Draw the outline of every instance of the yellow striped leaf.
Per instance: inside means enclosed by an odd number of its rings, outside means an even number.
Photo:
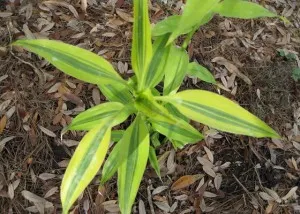
[[[124,135],[124,141],[121,145],[122,154],[125,158],[118,170],[118,192],[119,206],[122,214],[132,214],[131,209],[138,191],[139,187],[141,181],[147,164],[149,152],[149,136],[148,129],[145,123],[140,116],[138,116],[133,123],[126,131]]]
[[[145,88],[152,88],[156,86],[162,79],[165,73],[165,68],[166,64],[170,51],[171,45],[166,46],[169,37],[169,33],[156,39],[153,45],[153,56],[147,72],[145,76]]]
[[[112,123],[112,126],[114,126],[121,123],[127,119],[130,114],[131,113],[129,109],[124,106],[123,104],[116,102],[110,102],[102,104],[101,104],[91,108],[81,113],[74,118],[71,123],[68,127],[68,130],[89,130],[93,128],[99,124],[104,122],[108,122]]]
[[[175,40],[179,35],[184,34],[190,29],[203,23],[205,19],[209,18],[206,16],[212,13],[213,8],[217,5],[220,0],[188,0],[185,6],[184,10],[177,28],[172,34],[169,39],[168,44],[169,44]]]
[[[171,103],[183,114],[191,119],[202,123],[214,128],[231,133],[240,134],[257,137],[266,137],[279,138],[280,136],[271,128],[265,123],[255,116],[237,104],[226,98],[217,94],[208,91],[200,90],[187,90],[178,93],[174,95],[167,97],[157,98]]]
[[[99,84],[98,86],[100,90],[109,101],[114,102],[119,102],[123,104],[127,104],[133,101],[133,97],[129,90],[126,86],[119,84]]]
[[[165,71],[164,87],[163,94],[166,95],[176,92],[180,86],[186,74],[189,61],[189,57],[185,50],[182,48],[171,46],[171,49],[167,59],[167,61],[164,69]]]
[[[132,47],[132,51],[131,56],[132,66],[137,78],[139,85],[139,89],[144,89],[144,77],[147,71],[150,62],[152,57],[151,29],[150,24],[148,12],[148,0],[134,0],[134,19],[133,32]]]
[[[136,101],[136,106],[137,110],[147,116],[149,121],[152,125],[154,129],[169,138],[181,141],[188,142],[195,142],[199,140],[203,139],[203,136],[192,126],[187,122],[170,114],[167,109],[153,100],[149,97],[140,97]]]
[[[99,170],[104,160],[106,154],[108,150],[110,140],[111,132],[109,124],[104,123],[99,125],[87,133],[81,141],[72,157],[64,175],[61,186],[61,198],[63,209],[63,213],[66,214],[72,205],[92,180]]]
[[[215,7],[214,12],[218,12],[221,16],[234,18],[249,19],[257,18],[262,17],[276,17],[277,15],[267,9],[263,7],[258,4],[247,1],[237,0],[225,0],[221,2],[220,2],[216,8]]]
[[[101,57],[87,50],[61,42],[57,41],[49,40],[19,40],[12,45],[20,46],[43,57],[52,64],[59,69],[65,73],[76,78],[89,83],[99,84],[116,83],[122,84],[126,85],[126,83],[118,74],[114,69],[111,64]]]

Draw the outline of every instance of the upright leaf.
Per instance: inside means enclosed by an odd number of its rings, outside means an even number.
[[[124,135],[124,142],[122,145],[122,154],[125,158],[118,170],[118,182],[119,204],[122,214],[130,214],[132,206],[135,200],[139,187],[141,181],[147,164],[149,152],[149,136],[148,129],[145,123],[140,116],[138,116],[133,123],[126,131]]]
[[[111,132],[109,124],[102,123],[87,133],[82,140],[73,155],[64,175],[61,186],[61,197],[63,209],[63,213],[66,214],[72,205],[75,201],[88,185],[97,173],[101,166],[107,152],[109,145]]]
[[[148,11],[148,0],[134,0],[134,20],[133,31],[132,52],[131,56],[132,60],[132,66],[135,73],[136,74],[140,89],[144,89],[144,77],[147,71],[150,62],[152,57],[151,31],[149,18]]]
[[[195,142],[203,138],[201,134],[197,130],[184,120],[175,117],[168,113],[167,109],[153,100],[149,97],[143,97],[145,98],[140,97],[140,98],[136,100],[136,108],[142,113],[148,117],[149,122],[151,122],[153,128],[157,131],[169,138],[185,142]]]
[[[240,134],[257,137],[266,137],[279,138],[280,136],[272,129],[266,124],[258,118],[250,113],[246,110],[230,100],[224,97],[214,93],[208,91],[200,90],[186,90],[171,96],[162,98],[160,99],[171,103],[183,114],[195,121],[200,122],[214,128],[231,133]]]
[[[114,102],[119,102],[123,104],[127,104],[133,101],[133,97],[129,90],[126,86],[119,84],[99,84],[98,86],[100,90],[109,101]]]
[[[145,88],[151,88],[157,85],[162,79],[165,73],[165,68],[166,62],[168,58],[171,46],[171,45],[166,46],[169,36],[169,34],[163,36],[156,39],[153,45],[153,56],[145,77]]]
[[[149,161],[152,167],[155,171],[159,178],[161,178],[160,168],[158,160],[156,154],[155,149],[151,146],[150,145],[149,157]]]
[[[199,64],[195,62],[193,62],[188,65],[188,69],[187,74],[192,76],[195,77],[199,78],[199,79],[209,83],[215,84],[216,82],[214,77],[209,70]]]
[[[263,7],[258,4],[247,1],[241,0],[225,0],[221,2],[220,2],[216,8],[215,7],[214,12],[218,13],[222,16],[227,17],[237,18],[246,19],[250,19],[262,17],[274,17],[278,16],[267,9]]]
[[[164,69],[165,70],[164,89],[163,94],[166,95],[176,92],[180,86],[186,74],[189,61],[189,59],[188,55],[184,49],[178,47],[172,46],[169,54],[167,60],[166,65]]]
[[[68,127],[68,130],[89,130],[93,128],[99,124],[107,121],[112,122],[112,126],[114,126],[126,120],[130,113],[129,109],[126,108],[123,104],[116,102],[109,102],[107,103],[101,104],[91,108],[81,113],[74,118],[71,123]]]
[[[23,47],[43,57],[52,64],[59,69],[65,73],[76,78],[89,83],[100,84],[116,83],[125,85],[126,83],[118,74],[114,69],[111,64],[101,57],[87,50],[74,46],[57,41],[49,40],[19,40],[12,44]]]
[[[210,16],[213,9],[217,4],[221,0],[188,0],[185,6],[184,10],[177,28],[172,34],[170,37],[168,42],[169,44],[176,39],[179,35],[184,34],[190,29],[203,23],[205,19],[206,19],[210,20]]]

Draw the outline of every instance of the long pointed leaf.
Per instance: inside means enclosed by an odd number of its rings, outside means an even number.
[[[99,84],[98,86],[100,90],[109,101],[114,102],[119,102],[123,104],[127,104],[132,102],[133,101],[133,97],[128,88],[120,84]]]
[[[155,149],[151,146],[150,145],[149,157],[149,161],[152,167],[155,171],[159,178],[161,178],[160,168],[158,160],[156,154]]]
[[[151,88],[157,85],[162,79],[165,73],[165,67],[169,54],[171,46],[171,45],[166,46],[169,36],[169,34],[163,36],[156,39],[153,45],[153,53],[154,53],[148,70],[145,76],[145,88]]]
[[[164,70],[165,70],[164,89],[163,94],[166,95],[176,92],[180,86],[186,74],[189,61],[189,59],[188,55],[184,49],[173,46],[172,45]]]
[[[200,79],[206,82],[210,83],[215,84],[216,82],[214,77],[209,70],[199,64],[195,62],[193,62],[188,65],[188,69],[187,74]]]
[[[274,17],[278,16],[267,9],[263,7],[258,4],[246,1],[240,0],[225,0],[221,2],[220,2],[216,8],[213,10],[221,15],[221,16],[234,18],[249,19],[257,18],[262,17]]]
[[[134,122],[126,131],[124,135],[124,142],[122,145],[122,155],[126,157],[124,162],[121,165],[118,170],[118,182],[119,204],[122,214],[131,214],[131,208],[135,200],[139,187],[141,181],[145,170],[148,159],[149,151],[149,136],[148,129],[145,123],[139,115]]]
[[[275,131],[262,121],[237,104],[226,98],[217,94],[208,91],[200,90],[186,90],[171,96],[162,98],[160,99],[165,101],[170,102],[183,114],[195,121],[200,122],[214,128],[231,133],[240,134],[257,137],[267,137],[278,138],[280,137]]]
[[[152,57],[151,29],[150,24],[148,12],[148,0],[134,0],[134,20],[133,31],[132,52],[131,56],[132,60],[132,66],[138,80],[139,86],[141,89],[144,88],[143,81]]]
[[[63,213],[67,213],[70,208],[75,201],[84,190],[94,177],[97,173],[101,166],[107,152],[109,145],[111,132],[109,124],[100,124],[86,134],[80,143],[72,157],[70,162],[66,170],[61,186],[61,197],[63,209]]]
[[[147,116],[153,127],[157,131],[169,138],[181,141],[191,142],[195,142],[199,140],[203,139],[203,136],[193,127],[185,121],[179,118],[173,116],[168,112],[166,108],[159,104],[155,101],[148,97],[141,98],[136,100],[136,108],[141,112]]]
[[[114,69],[111,64],[101,57],[91,52],[84,49],[57,41],[49,40],[45,40],[19,40],[12,44],[23,47],[43,57],[52,64],[59,69],[65,73],[76,78],[86,82],[97,84],[103,83],[105,84],[110,83],[127,84],[118,74]]]
[[[184,34],[190,29],[196,26],[199,26],[206,19],[210,20],[212,18],[209,18],[213,9],[217,4],[220,0],[188,0],[186,4],[181,18],[179,24],[177,28],[172,34],[169,39],[168,44],[169,44],[176,39],[179,35]]]
[[[111,120],[114,120],[111,126],[114,126],[125,121],[130,114],[130,112],[125,106],[120,103],[116,102],[109,102],[107,103],[101,104],[91,108],[81,113],[74,118],[71,123],[68,127],[68,130],[89,130],[93,128],[99,124],[106,121],[112,122]]]

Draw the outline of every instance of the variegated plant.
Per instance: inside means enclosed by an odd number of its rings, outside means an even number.
[[[117,142],[113,148],[103,167],[101,181],[102,185],[118,171],[118,195],[120,211],[124,214],[130,214],[148,160],[160,177],[160,172],[155,150],[160,144],[158,137],[162,135],[176,148],[182,148],[185,144],[198,142],[204,137],[190,124],[188,118],[219,130],[237,134],[259,137],[279,138],[278,134],[262,121],[235,103],[226,98],[212,92],[201,90],[189,90],[177,92],[184,78],[188,74],[199,78],[209,83],[216,84],[212,74],[204,67],[194,62],[190,63],[186,49],[192,36],[199,27],[209,21],[216,14],[227,17],[243,18],[272,17],[277,16],[260,6],[251,2],[239,0],[187,0],[182,16],[171,16],[157,24],[151,32],[148,10],[148,0],[134,0],[134,15],[132,57],[132,69],[136,75],[126,81],[116,72],[111,64],[99,56],[86,50],[56,41],[44,40],[19,40],[13,45],[21,46],[43,57],[59,69],[67,74],[84,81],[98,85],[101,91],[110,102],[98,105],[78,115],[66,129],[71,130],[81,130],[88,131],[77,148],[64,175],[61,187],[61,199],[64,213],[66,213],[98,172],[103,163],[111,141]],[[125,131],[110,131],[113,127],[125,121],[129,117],[135,120]],[[187,35],[180,47],[175,45],[175,40],[181,35]],[[163,90],[155,88],[161,81],[164,85]]]

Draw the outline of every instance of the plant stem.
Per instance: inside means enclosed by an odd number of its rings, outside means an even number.
[[[182,48],[185,49],[186,49],[188,45],[189,45],[192,38],[192,37],[197,30],[198,28],[198,26],[196,27],[191,31],[189,32],[182,45]]]

